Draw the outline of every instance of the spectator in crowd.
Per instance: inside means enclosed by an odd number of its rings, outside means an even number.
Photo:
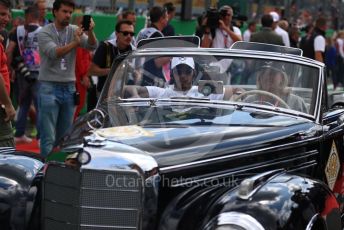
[[[16,30],[17,28],[17,26],[22,25],[24,25],[24,21],[25,21],[23,17],[19,16],[16,17],[11,20],[11,29],[7,32],[10,34]]]
[[[38,8],[33,5],[27,8],[24,13],[25,17],[25,21],[24,25],[20,25],[10,36],[10,41],[6,51],[8,58],[8,63],[12,64],[13,69],[15,69],[15,78],[18,88],[18,103],[19,107],[17,119],[15,126],[16,130],[14,139],[16,143],[22,142],[29,143],[33,140],[25,135],[27,118],[32,103],[33,101],[37,116],[38,112],[37,96],[38,84],[37,80],[40,66],[40,58],[38,48],[38,34],[41,28],[39,24],[39,13]],[[36,118],[37,139],[39,139],[39,130],[38,121]]]
[[[309,37],[307,34],[306,38],[301,40],[300,47],[303,51],[303,55],[312,59],[322,62],[324,62],[324,55],[326,43],[325,38],[325,32],[327,28],[327,22],[325,18],[323,17],[319,17],[316,21],[315,28],[311,31],[309,31],[310,35]]]
[[[285,31],[287,31],[288,33],[289,29],[289,24],[287,20],[283,19],[278,21],[278,26]]]
[[[150,19],[151,23],[147,28],[143,28],[138,34],[136,38],[138,44],[140,40],[144,39],[160,37],[164,37],[164,36],[162,32],[163,28],[165,28],[168,22],[168,15],[166,9],[163,8],[159,6],[155,6],[150,9],[149,14]]]
[[[44,0],[37,0],[34,5],[34,6],[38,8],[39,12],[39,24],[42,26],[46,25],[50,23],[48,19],[46,17],[46,1]]]
[[[151,59],[146,61],[143,65],[143,72],[141,77],[136,80],[140,81],[142,86],[152,85],[160,87],[164,87],[167,81],[168,83],[170,75],[169,74],[170,66],[169,66],[171,58],[169,57],[159,57],[155,58],[151,58]]]
[[[5,48],[7,47],[8,43],[8,34],[9,34],[6,28],[2,29],[0,31],[0,41]]]
[[[220,17],[219,24],[218,28],[215,29],[214,34],[211,30],[211,28],[207,27],[205,29],[204,34],[202,37],[201,46],[207,48],[211,47],[214,48],[229,48],[234,42],[243,40],[242,39],[241,32],[239,28],[235,26],[232,25],[233,10],[230,6],[226,5],[225,5],[220,8]],[[204,20],[203,23],[207,24],[207,20]]]
[[[266,14],[262,16],[261,21],[262,26],[261,30],[257,32],[252,34],[250,40],[252,42],[266,43],[269,44],[281,45],[283,46],[284,44],[281,36],[278,35],[273,29],[273,19],[271,15],[270,14]]]
[[[89,69],[91,61],[92,52],[88,50],[81,47],[77,47],[76,54],[75,74],[76,78],[76,90],[79,94],[80,95],[80,99],[79,103],[76,108],[74,115],[74,120],[79,116],[81,111],[85,105],[86,102],[87,92],[88,89],[91,85],[89,73]],[[82,24],[82,16],[77,16],[74,20],[74,24],[79,26],[80,28]],[[88,33],[87,31],[84,33]]]
[[[10,61],[8,60],[8,66],[10,74],[11,84],[11,96],[13,96],[12,101],[17,100],[19,97],[18,86],[16,81],[15,80],[15,71],[12,69]],[[17,27],[17,26],[22,25],[24,25],[25,19],[24,21],[24,17],[18,16],[14,18],[12,18],[11,24],[11,28],[8,32],[8,37],[12,36],[11,35],[11,34],[16,33]],[[8,43],[6,42],[5,41],[2,46],[7,47],[7,44],[9,44],[9,40],[8,38]],[[14,55],[18,55],[15,53],[11,54]],[[6,54],[8,58],[9,59],[8,54]],[[18,102],[16,101],[14,102],[18,104]]]
[[[163,5],[163,7],[167,10],[168,18],[168,24],[163,28],[162,32],[164,35],[165,36],[175,36],[175,31],[174,27],[170,24],[171,20],[174,18],[176,11],[176,9],[172,2],[168,2]]]
[[[136,20],[136,15],[134,11],[125,11],[120,15],[118,17],[117,22],[121,20],[127,20],[131,21],[135,30]],[[116,39],[116,30],[114,30],[114,32],[109,36],[108,40]],[[134,36],[132,38],[132,45],[135,46],[136,44],[136,40]]]
[[[5,52],[4,46],[0,42],[0,105],[1,103],[0,112],[0,147],[15,147],[12,130],[11,121],[15,116],[15,110],[12,104],[10,97],[10,78],[7,63],[7,58]],[[0,0],[0,30],[4,30],[6,25],[10,22],[10,11],[11,5],[8,0]]]
[[[337,35],[337,36],[335,40],[335,45],[337,53],[336,64],[336,80],[341,83],[344,88],[344,30],[340,30]],[[334,89],[336,89],[336,86],[334,82]]]
[[[334,90],[336,89],[338,84],[338,80],[336,76],[336,70],[335,72],[336,66],[337,52],[332,38],[331,37],[327,37],[326,39],[325,56],[325,63],[327,68],[326,69],[327,73],[327,77],[331,78],[331,79],[333,83]]]
[[[295,26],[293,26],[289,29],[289,33],[290,45],[291,47],[298,48],[299,46],[300,33],[299,29]]]
[[[202,38],[206,29],[207,29],[206,25],[207,19],[205,15],[205,13],[203,14],[198,16],[197,19],[197,23],[195,31],[195,34],[194,35],[200,38]]]
[[[272,27],[275,32],[282,37],[283,42],[285,46],[290,47],[290,44],[288,32],[282,29],[278,24],[280,17],[278,13],[273,11],[269,13],[272,16],[273,20],[273,25]]]
[[[94,75],[99,77],[98,80],[97,89],[98,93],[100,93],[106,80],[108,74],[109,74],[112,63],[115,58],[122,53],[132,50],[136,48],[131,44],[132,39],[134,35],[134,26],[132,22],[128,20],[122,20],[117,23],[115,28],[116,34],[116,39],[109,40],[101,42],[94,55],[93,60],[90,66],[89,74]]]
[[[308,24],[308,25],[302,28],[301,30],[305,32],[305,33],[301,38],[299,44],[299,48],[301,48],[303,50],[311,38],[314,30],[314,25],[312,24]]]
[[[76,102],[75,77],[75,66],[76,48],[80,46],[93,51],[97,46],[97,40],[93,31],[95,26],[93,19],[90,20],[88,36],[83,32],[82,28],[69,24],[75,5],[74,0],[55,0],[53,4],[53,10],[54,22],[43,27],[38,35],[38,41],[41,60],[41,66],[38,79],[40,84],[38,96],[39,104],[39,124],[41,135],[41,156],[46,157],[53,147],[72,125],[75,106]]]
[[[256,23],[255,21],[251,21],[248,23],[248,27],[245,31],[243,35],[243,40],[247,42],[251,41],[250,40],[251,34],[255,32],[256,32]]]

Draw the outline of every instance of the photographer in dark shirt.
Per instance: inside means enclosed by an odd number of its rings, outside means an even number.
[[[213,9],[208,10],[207,14],[202,21],[202,25],[204,29],[203,34],[201,37],[201,47],[210,48],[229,48],[234,42],[238,41],[242,41],[242,37],[240,29],[237,27],[232,25],[233,14],[233,10],[230,6],[226,5],[221,7],[219,11],[217,12]]]

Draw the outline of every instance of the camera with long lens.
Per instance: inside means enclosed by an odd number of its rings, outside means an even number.
[[[219,20],[227,15],[227,11],[226,9],[220,10],[211,7],[206,11],[207,23],[207,27],[209,27],[211,29],[215,29],[219,27]],[[237,20],[240,21],[247,21],[247,17],[243,15],[238,14],[239,11],[235,8],[233,8],[233,12],[234,14],[232,18],[232,23]]]
[[[30,71],[26,65],[22,56],[17,56],[17,57],[13,59],[13,66],[14,66],[16,71],[20,73],[27,81],[32,82],[36,80],[35,78],[31,77],[31,75]]]
[[[207,27],[209,27],[211,29],[215,29],[219,27],[220,13],[216,8],[209,8],[206,13],[207,21]]]

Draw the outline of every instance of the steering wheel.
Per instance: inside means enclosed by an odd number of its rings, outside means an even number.
[[[260,95],[267,96],[276,100],[281,103],[282,106],[288,109],[290,109],[289,105],[281,98],[278,96],[272,93],[266,91],[260,90],[250,90],[252,91],[248,91],[244,92],[232,100],[234,101],[238,101],[244,97],[248,96],[249,95]],[[273,106],[275,106],[274,105],[267,102],[266,103]],[[244,100],[243,100],[244,102],[246,101]]]

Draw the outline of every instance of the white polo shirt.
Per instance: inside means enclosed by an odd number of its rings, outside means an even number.
[[[174,85],[169,85],[165,88],[162,88],[154,86],[146,86],[149,96],[149,98],[162,98],[181,97],[185,97],[204,98],[208,98],[211,100],[222,100],[224,95],[222,94],[211,94],[207,97],[202,94],[203,93],[198,92],[198,86],[192,86],[191,90],[185,91],[180,91],[174,90]]]

